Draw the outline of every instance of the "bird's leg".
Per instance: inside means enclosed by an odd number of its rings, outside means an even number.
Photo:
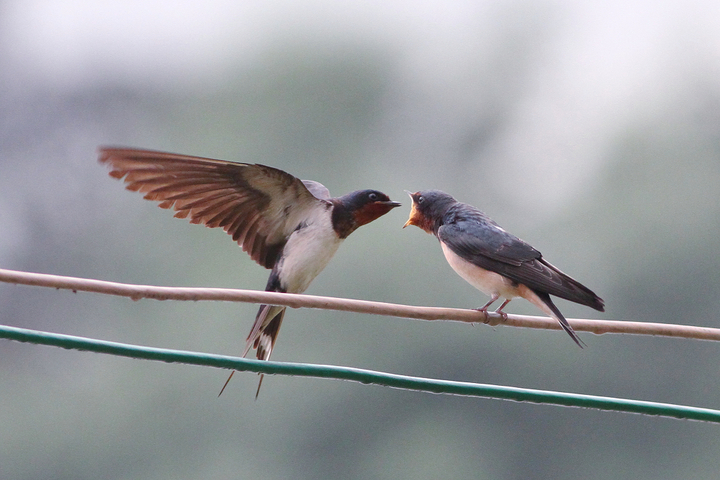
[[[507,313],[503,312],[502,309],[512,300],[510,299],[506,299],[501,306],[497,309],[496,309],[494,313],[498,314],[502,317],[503,321],[507,321]]]
[[[499,294],[493,294],[491,297],[490,301],[487,302],[483,307],[476,309],[476,310],[485,314],[485,319],[484,323],[488,324],[489,320],[489,319],[487,310],[489,306],[493,304],[499,298]]]

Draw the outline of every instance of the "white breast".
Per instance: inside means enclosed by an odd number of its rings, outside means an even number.
[[[496,273],[488,271],[465,260],[456,254],[449,248],[444,243],[440,242],[444,254],[449,264],[460,276],[474,287],[487,295],[492,296],[496,293],[505,298],[509,299],[520,296],[516,288],[510,280]]]
[[[308,220],[307,226],[295,231],[290,237],[284,248],[282,264],[278,266],[281,272],[280,279],[282,286],[290,293],[301,293],[305,291],[313,280],[326,266],[337,250],[342,241],[333,230],[331,220],[331,210],[327,210]]]

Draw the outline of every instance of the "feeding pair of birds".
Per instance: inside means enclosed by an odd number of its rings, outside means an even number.
[[[110,165],[110,176],[125,181],[127,189],[145,193],[144,199],[158,201],[161,208],[174,208],[176,218],[188,218],[193,223],[222,228],[259,264],[271,270],[265,291],[291,293],[302,293],[325,267],[344,239],[358,228],[375,220],[401,205],[377,190],[358,190],[340,197],[331,197],[328,189],[318,182],[300,179],[279,169],[263,165],[230,162],[147,150],[119,148],[101,148],[99,161]],[[582,342],[551,299],[551,294],[604,312],[604,301],[593,292],[546,261],[536,249],[503,229],[480,210],[455,200],[452,196],[437,190],[410,193],[412,201],[411,213],[405,226],[414,225],[438,238],[448,263],[462,278],[492,298],[479,310],[484,312],[502,296],[505,300],[495,312],[504,315],[503,309],[513,297],[525,298],[557,321],[573,340],[582,348]],[[261,305],[243,351],[243,357],[253,348],[259,360],[268,360],[271,354],[286,310],[285,306]],[[262,384],[262,374],[257,392]]]

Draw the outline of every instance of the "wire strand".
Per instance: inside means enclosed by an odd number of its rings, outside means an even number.
[[[211,367],[268,374],[337,379],[414,391],[485,398],[561,406],[587,408],[600,410],[720,423],[720,411],[711,409],[663,403],[512,387],[416,377],[348,367],[284,362],[264,361],[203,353],[148,347],[4,326],[0,326],[0,338],[23,342],[112,355],[131,358]]]
[[[146,298],[160,300],[202,301],[226,301],[283,305],[293,308],[314,308],[424,320],[443,320],[529,328],[559,330],[560,326],[553,318],[508,314],[506,319],[497,314],[467,309],[415,306],[342,298],[236,289],[167,287],[127,284],[97,280],[0,269],[0,282],[91,292],[127,297],[136,300]],[[567,319],[575,330],[601,334],[611,333],[661,336],[716,341],[720,341],[720,329],[715,328],[659,323],[586,319]]]

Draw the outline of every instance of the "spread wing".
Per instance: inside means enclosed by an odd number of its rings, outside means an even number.
[[[525,242],[504,230],[478,211],[478,215],[471,215],[444,225],[438,231],[438,238],[460,257],[484,269],[501,274],[515,282],[523,284],[536,291],[553,295],[600,310],[604,309],[604,303],[596,294],[543,259],[541,253]]]
[[[330,207],[328,189],[315,181],[303,181],[281,170],[263,165],[238,163],[145,150],[117,148],[101,148],[99,161],[110,166],[112,177],[124,180],[129,190],[145,193],[144,199],[157,201],[162,208],[174,208],[177,218],[188,218],[193,223],[222,228],[258,263],[267,268],[272,268],[289,235],[318,209]]]

